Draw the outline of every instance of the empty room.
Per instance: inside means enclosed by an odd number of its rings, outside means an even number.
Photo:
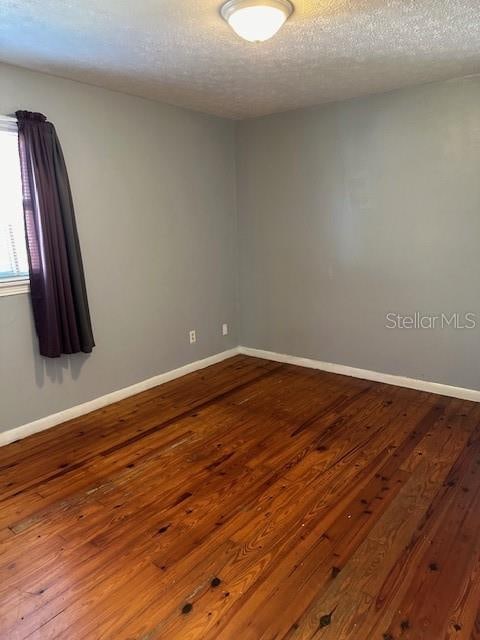
[[[480,640],[480,5],[478,0],[83,0],[0,0],[0,640]]]

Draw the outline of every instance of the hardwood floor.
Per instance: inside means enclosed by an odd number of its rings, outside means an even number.
[[[480,640],[480,404],[239,356],[0,449],[0,639],[139,640],[169,639],[194,640],[411,640]]]

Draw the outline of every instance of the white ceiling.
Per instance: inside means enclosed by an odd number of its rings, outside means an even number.
[[[246,118],[441,79],[480,72],[480,0],[294,0],[295,13],[278,34],[268,42],[255,44],[244,42],[235,35],[219,16],[218,0],[0,0],[0,60],[125,92],[232,118]]]

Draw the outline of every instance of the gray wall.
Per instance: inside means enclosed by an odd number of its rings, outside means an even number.
[[[464,79],[238,123],[227,121],[0,64],[0,114],[26,108],[45,112],[57,127],[63,145],[72,184],[97,347],[91,356],[78,355],[57,360],[38,358],[27,295],[0,298],[0,431],[29,422],[238,344],[472,388],[480,388],[480,330],[386,330],[385,313],[480,312],[480,79]],[[237,333],[237,248],[240,254],[240,337]],[[196,327],[198,344],[188,345],[187,331]],[[221,337],[221,322],[230,324],[230,336]],[[238,193],[238,238],[234,190]]]
[[[0,113],[9,114],[20,108],[44,112],[56,125],[67,161],[75,203],[94,330],[97,346],[91,356],[78,355],[55,360],[38,358],[27,295],[0,298],[0,431],[34,420],[236,345],[236,236],[234,130],[232,122],[0,64]],[[197,330],[197,345],[189,345],[186,332],[193,327]],[[221,337],[221,322],[230,324],[230,336]]]
[[[480,389],[480,330],[386,330],[385,315],[389,312],[409,313],[480,312],[480,79],[474,78],[448,82],[242,122],[237,131],[238,208],[239,212],[241,341],[243,345],[358,367],[472,388]]]

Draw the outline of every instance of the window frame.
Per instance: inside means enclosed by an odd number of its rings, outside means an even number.
[[[30,280],[28,274],[24,276],[14,276],[10,278],[6,278],[0,279],[0,297],[16,295],[29,293],[30,289]],[[10,129],[18,131],[16,118],[0,114],[0,130],[6,130]]]
[[[21,276],[23,277],[11,278],[5,278],[0,280],[0,297],[24,294],[28,293],[30,291],[30,287],[29,276]]]

